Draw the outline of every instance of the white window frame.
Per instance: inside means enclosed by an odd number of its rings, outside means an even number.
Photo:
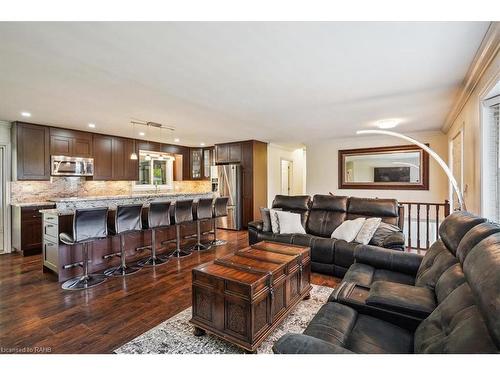
[[[158,185],[152,184],[139,184],[138,181],[134,181],[133,186],[133,191],[148,191],[153,190],[164,191],[168,191],[173,190],[174,186],[174,182],[173,175],[174,174],[173,167],[173,162],[175,159],[173,156],[167,153],[140,150],[138,156],[139,160],[138,165],[140,162],[141,155],[148,154],[152,156],[151,163],[152,164],[154,159],[156,159],[161,155],[166,158],[167,164],[170,163],[170,168],[166,167],[170,170],[170,176],[167,176],[167,184],[162,184]],[[153,176],[154,170],[151,164],[150,173],[150,180],[153,181]]]

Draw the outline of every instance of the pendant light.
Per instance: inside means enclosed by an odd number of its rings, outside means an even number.
[[[134,139],[134,149],[130,156],[130,160],[138,160],[138,156],[136,152],[136,143]],[[132,125],[133,133],[134,135],[134,124],[132,121]]]

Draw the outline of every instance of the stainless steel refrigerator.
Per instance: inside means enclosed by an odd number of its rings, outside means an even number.
[[[212,190],[218,193],[221,197],[225,196],[229,197],[228,206],[228,216],[220,219],[218,226],[220,228],[227,229],[240,230],[242,226],[242,175],[241,166],[238,164],[228,164],[224,165],[219,165],[211,167],[211,174]]]

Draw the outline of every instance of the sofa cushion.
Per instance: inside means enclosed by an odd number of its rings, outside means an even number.
[[[467,234],[463,237],[458,246],[456,253],[456,255],[461,263],[463,264],[469,252],[482,240],[492,234],[500,232],[500,226],[496,224],[492,223],[485,222],[477,225],[467,232]]]
[[[467,232],[477,225],[478,225],[486,221],[486,219],[474,215],[466,211],[456,211],[444,219],[439,228],[439,236],[450,252],[455,254],[460,242]]]
[[[309,195],[292,196],[280,195],[276,195],[274,199],[272,204],[272,208],[279,208],[285,211],[301,214],[302,222],[303,227],[306,228],[306,224],[309,212],[310,205],[311,199]]]
[[[463,265],[464,273],[473,295],[478,308],[484,320],[492,338],[498,349],[500,349],[500,246],[500,233],[496,233],[480,241],[469,253]]]
[[[356,236],[355,241],[356,242],[367,245],[371,240],[374,234],[381,222],[381,218],[369,218],[364,221],[363,225],[360,230]]]
[[[430,289],[397,283],[384,281],[377,281],[372,283],[366,303],[368,305],[374,306],[411,315],[425,319],[436,307],[436,303],[434,294]]]
[[[376,246],[384,247],[385,242],[388,237],[395,233],[401,232],[400,228],[398,226],[381,222],[372,237],[369,243]]]
[[[410,275],[393,271],[375,268],[369,265],[359,263],[355,263],[349,267],[349,268],[343,279],[346,282],[353,282],[359,285],[370,287],[373,282],[378,281],[387,281],[410,285],[413,285],[415,281],[414,277]]]
[[[458,262],[457,258],[450,252],[441,240],[438,240],[429,248],[423,258],[417,273],[415,284],[416,286],[427,287],[433,290],[435,287],[438,280],[447,269]]]
[[[498,349],[493,342],[487,329],[483,318],[476,305],[468,284],[464,283],[453,291],[418,327],[415,333],[414,340],[414,353],[498,353]]]
[[[347,205],[348,197],[343,196],[321,195],[314,195],[307,223],[307,232],[319,236],[326,237],[330,237],[333,232],[346,218]]]
[[[342,266],[348,268],[354,263],[354,254],[355,248],[360,244],[353,242],[347,242],[343,240],[338,240],[335,242],[334,263],[337,265]]]
[[[411,333],[399,327],[369,316],[359,314],[352,308],[336,303],[331,302],[326,304],[321,308],[305,330],[303,334],[320,339],[334,345],[340,346],[357,353],[411,353],[413,344]]]
[[[341,225],[337,227],[331,236],[332,238],[344,240],[348,242],[354,241],[356,237],[363,225],[366,220],[365,218],[356,218],[358,219],[344,221]]]
[[[399,220],[398,207],[398,202],[394,199],[374,199],[364,198],[350,197],[348,201],[347,215],[347,219],[354,219],[358,217],[380,217],[382,221],[389,224],[398,225]]]

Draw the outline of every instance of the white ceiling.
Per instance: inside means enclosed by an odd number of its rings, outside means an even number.
[[[439,130],[449,110],[456,92],[488,27],[488,22],[393,23],[347,22],[245,23],[193,22],[123,23],[1,23],[0,30],[0,120],[21,120],[20,111],[32,112],[31,122],[86,129],[89,122],[95,123],[98,132],[137,137],[138,129],[132,130],[129,121],[134,118],[176,126],[175,135],[161,134],[162,142],[177,136],[183,144],[214,143],[252,138],[280,143],[305,143],[321,139],[354,135],[356,130],[373,125],[374,121],[386,118],[400,118],[400,131]],[[149,139],[158,139],[160,133],[148,133]]]

